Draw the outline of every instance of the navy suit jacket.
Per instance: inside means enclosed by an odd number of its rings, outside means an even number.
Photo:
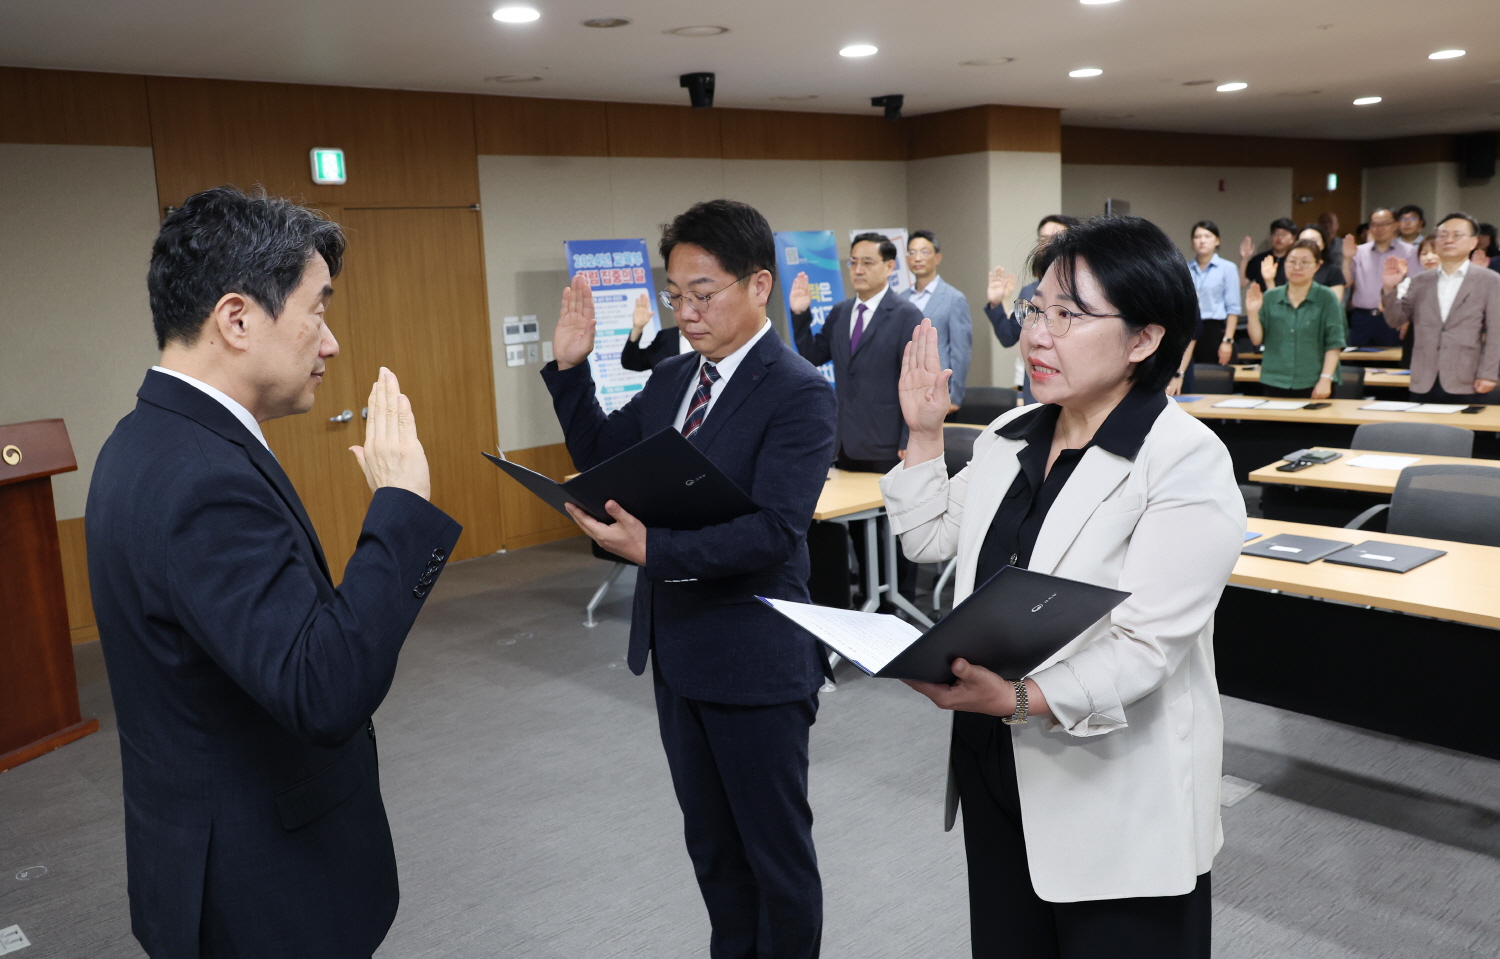
[[[151,371],[140,389],[138,406],[120,422],[98,456],[87,503],[86,530],[93,601],[114,699],[122,756],[129,897],[133,931],[152,958],[294,955],[368,959],[391,925],[398,899],[394,854],[378,781],[372,714],[390,687],[400,648],[461,528],[440,510],[410,492],[386,487],[376,492],[341,586],[334,588],[317,537],[287,476],[263,445],[220,403],[186,382]]]
[[[906,443],[907,431],[899,400],[899,381],[903,350],[924,318],[921,310],[892,291],[887,291],[863,334],[859,348],[851,355],[850,342],[854,297],[834,305],[818,334],[811,333],[811,311],[793,315],[792,324],[799,353],[817,366],[832,360],[838,404],[838,448],[851,459],[895,462]]]
[[[818,371],[783,344],[772,329],[746,355],[690,441],[761,508],[727,523],[689,532],[649,528],[645,565],[637,574],[628,664],[639,676],[651,650],[663,680],[679,696],[727,704],[764,705],[795,701],[812,695],[823,682],[826,660],[811,636],[756,599],[757,595],[808,602],[809,559],[805,540],[833,452],[835,417],[834,394]],[[606,417],[596,399],[588,363],[561,371],[551,362],[542,371],[576,468],[587,469],[672,425],[701,360],[693,351],[661,361],[642,390],[625,406]]]

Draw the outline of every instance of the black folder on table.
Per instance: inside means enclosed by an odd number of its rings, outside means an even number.
[[[667,428],[563,483],[489,453],[481,454],[559,512],[566,515],[565,503],[572,503],[602,523],[613,524],[604,504],[612,499],[648,527],[676,530],[694,530],[727,522],[759,509],[751,499],[675,429]]]
[[[1307,564],[1349,547],[1348,542],[1284,534],[1279,534],[1243,547],[1241,553]]]
[[[1131,594],[1007,565],[924,634],[895,616],[828,609],[776,600],[764,600],[872,676],[952,684],[951,662],[960,657],[1011,679],[1025,676],[1086,630]],[[910,640],[908,646],[884,662],[870,655],[875,646]],[[858,650],[860,620],[884,635],[875,645]],[[815,628],[819,618],[827,618],[833,629]],[[838,628],[853,624],[854,630]]]
[[[1324,562],[1404,573],[1441,556],[1446,555],[1446,551],[1400,544],[1372,541],[1367,541],[1347,548],[1326,556]]]

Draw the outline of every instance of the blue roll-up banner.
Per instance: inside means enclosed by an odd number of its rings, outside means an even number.
[[[833,230],[774,233],[779,277],[789,324],[792,312],[789,301],[791,287],[797,273],[806,273],[811,290],[812,331],[816,333],[821,329],[832,307],[845,298],[842,264],[838,245]],[[831,383],[834,377],[831,361],[819,369]]]
[[[606,415],[622,407],[642,389],[650,374],[624,370],[620,364],[621,354],[632,328],[632,318],[637,298],[644,293],[652,309],[652,319],[641,336],[645,341],[661,329],[651,268],[644,239],[566,240],[564,244],[570,279],[583,273],[593,292],[596,322],[595,347],[589,358],[596,396]]]

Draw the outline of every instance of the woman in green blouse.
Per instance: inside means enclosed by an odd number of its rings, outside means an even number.
[[[1328,398],[1339,375],[1339,356],[1346,343],[1346,319],[1337,296],[1327,287],[1313,281],[1322,259],[1321,251],[1313,240],[1299,240],[1288,252],[1283,264],[1288,283],[1262,294],[1256,283],[1247,288],[1245,302],[1250,338],[1257,345],[1265,344],[1260,381],[1265,395]]]

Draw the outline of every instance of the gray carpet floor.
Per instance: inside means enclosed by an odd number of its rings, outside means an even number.
[[[709,929],[680,836],[681,825],[656,732],[650,680],[630,674],[623,664],[629,607],[629,576],[610,593],[594,630],[583,627],[582,606],[607,569],[574,540],[453,565],[443,575],[406,647],[393,690],[379,713],[383,786],[400,863],[403,902],[380,957],[561,959],[705,956]],[[1223,813],[1226,845],[1215,864],[1215,953],[1221,957],[1459,957],[1500,955],[1500,763],[1227,698],[1226,772],[1263,786]],[[967,957],[965,859],[959,834],[940,830],[947,718],[901,684],[865,678],[845,665],[837,691],[824,696],[812,743],[811,791],[826,898],[825,957]],[[17,923],[32,943],[21,959],[140,957],[127,920],[117,740],[101,656],[94,643],[76,651],[84,713],[100,717],[102,732],[0,775],[0,929]],[[1441,690],[1431,690],[1422,708],[1441,723]]]

